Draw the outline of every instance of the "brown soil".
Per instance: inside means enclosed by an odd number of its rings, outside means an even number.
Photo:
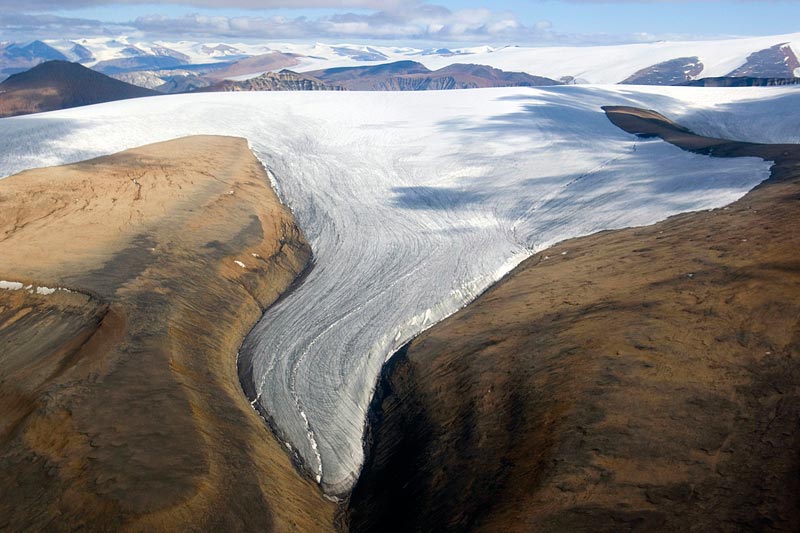
[[[318,486],[298,474],[284,450],[245,399],[237,378],[236,353],[241,341],[265,308],[279,296],[306,265],[311,252],[289,214],[269,187],[265,172],[241,138],[193,137],[140,148],[78,164],[26,172],[0,181],[0,279],[75,290],[45,295],[0,289],[0,530],[113,530],[322,531],[332,529],[335,507],[321,496]]]
[[[529,259],[470,306],[415,339],[391,360],[383,373],[373,405],[365,468],[348,506],[351,531],[719,531],[800,530],[800,222],[800,147],[755,145],[700,138],[650,111],[609,107],[609,118],[632,133],[658,135],[684,148],[726,157],[757,155],[777,161],[770,179],[727,208],[676,216],[650,227],[612,231],[567,241]]]

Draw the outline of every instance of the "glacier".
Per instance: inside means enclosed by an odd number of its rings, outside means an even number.
[[[571,86],[538,89],[520,88],[411,93],[230,93],[160,96],[0,120],[0,177],[31,168],[74,162],[146,144],[196,134],[243,136],[267,169],[279,196],[291,209],[313,248],[313,266],[294,291],[269,309],[242,346],[242,361],[251,361],[256,397],[250,399],[267,413],[277,433],[297,455],[330,496],[345,495],[352,486],[363,461],[362,438],[367,411],[381,366],[398,348],[425,329],[464,306],[525,258],[559,241],[608,229],[650,224],[680,212],[716,208],[736,200],[768,176],[770,164],[757,159],[716,159],[685,152],[657,139],[640,139],[613,127],[599,107],[606,105],[627,105],[654,109],[705,134],[724,132],[744,141],[797,142],[800,95],[794,88],[717,89],[697,88]]]

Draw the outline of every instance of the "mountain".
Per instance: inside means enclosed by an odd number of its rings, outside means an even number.
[[[232,46],[224,44],[219,44],[214,46],[202,45],[200,47],[200,52],[210,57],[231,57],[244,56],[248,55],[244,51]]]
[[[743,64],[725,76],[705,79],[714,81],[698,84],[692,83],[706,68],[698,56],[677,58],[659,63],[640,70],[620,83],[624,84],[653,85],[681,85],[704,86],[752,86],[785,85],[790,83],[780,81],[795,78],[795,74],[800,65],[800,61],[788,42],[750,53]]]
[[[692,80],[703,71],[704,65],[697,56],[691,57],[678,58],[666,61],[640,70],[620,83],[624,84],[647,85],[674,85]]]
[[[796,73],[800,67],[800,61],[789,43],[780,43],[765,49],[758,50],[748,55],[743,64],[724,76],[713,78],[718,80],[725,79],[753,80],[760,79],[789,79],[797,77]],[[624,84],[655,85],[673,85],[684,84],[696,79],[705,70],[705,66],[699,57],[693,56],[673,59],[649,66],[640,70],[620,83]],[[745,85],[712,85],[715,86],[747,86],[747,82],[741,82]]]
[[[261,42],[232,44],[196,41],[146,41],[123,35],[85,38],[73,40],[59,39],[0,45],[0,78],[29,68],[44,60],[57,59],[77,61],[109,75],[175,69],[201,69],[200,75],[210,75],[215,79],[241,79],[287,68],[300,73],[315,73],[348,67],[372,67],[412,61],[433,72],[458,64],[486,65],[502,71],[522,73],[575,84],[618,84],[674,85],[695,79],[726,76],[764,78],[788,78],[800,76],[800,33],[783,35],[700,41],[669,41],[599,46],[501,47],[479,46],[456,48],[420,48],[378,45]],[[472,87],[494,86],[499,82],[445,76],[429,81],[403,79],[378,83],[376,88],[405,89]],[[163,80],[177,88],[196,85],[188,80]],[[543,85],[542,81],[528,80],[521,84]],[[501,85],[517,84],[506,80]]]
[[[70,50],[71,53],[75,58],[77,62],[84,63],[95,61],[93,53],[86,47],[76,43]]]
[[[275,71],[297,65],[299,61],[296,55],[277,52],[271,52],[266,54],[262,54],[237,61],[220,69],[209,73],[208,77],[220,80],[244,76],[267,71]]]
[[[249,532],[290,531],[332,533],[335,508],[310,480],[299,476],[283,444],[276,440],[242,395],[234,364],[236,349],[264,308],[285,292],[310,259],[311,250],[289,211],[271,189],[267,171],[249,149],[245,138],[194,136],[164,142],[73,165],[39,169],[0,181],[1,279],[30,278],[30,290],[13,290],[16,284],[0,281],[0,511],[3,531],[141,530]],[[235,256],[249,262],[248,270],[237,266]]]
[[[183,63],[190,63],[192,58],[188,55],[164,46],[151,46],[151,51],[154,55],[164,57],[171,57],[180,61]]]
[[[453,64],[433,72],[418,61],[401,61],[376,66],[334,68],[304,73],[329,84],[334,84],[350,90],[372,90],[409,91],[522,86],[545,86],[560,85],[559,81],[518,72],[507,72],[484,65],[460,64]]]
[[[350,58],[355,61],[363,62],[380,61],[385,61],[390,59],[387,55],[372,47],[365,47],[361,49],[344,46],[338,46],[331,49],[338,55]]]
[[[24,71],[42,62],[52,60],[67,60],[66,56],[54,48],[41,41],[37,40],[30,43],[22,45],[21,44],[11,43],[4,46],[0,44],[0,78],[4,78],[9,75]]]
[[[726,76],[748,64],[749,73],[735,74],[757,77],[793,77],[792,67],[796,68],[794,59],[800,51],[800,33],[785,35],[701,41],[661,41],[657,42],[598,46],[511,47],[475,52],[469,56],[469,63],[486,64],[503,70],[521,71],[556,79],[569,76],[590,84],[615,84],[623,82],[634,83],[633,78],[651,75],[654,79],[637,81],[635,83],[668,84],[689,80],[681,77],[711,77]],[[434,70],[455,62],[465,62],[464,56],[432,55],[419,57],[419,61],[429,68]]]
[[[208,87],[213,81],[201,75],[186,69],[173,69],[175,70],[140,71],[128,72],[110,75],[112,78],[137,86],[155,90],[161,93],[169,94],[192,91],[201,88]]]
[[[330,85],[310,76],[284,70],[278,73],[267,72],[257,77],[241,81],[226,80],[197,90],[200,92],[229,92],[252,91],[339,91],[344,90],[341,86]]]
[[[176,57],[143,53],[143,54],[117,59],[112,59],[98,62],[93,67],[93,69],[108,75],[145,70],[155,70],[182,66],[187,64],[187,62]]]
[[[740,77],[726,76],[728,77],[704,78],[685,82],[678,84],[683,86],[706,87],[759,87],[776,86],[795,85],[800,84],[800,78],[766,78]]]
[[[800,77],[797,71],[800,67],[800,61],[795,53],[789,43],[782,43],[750,54],[747,58],[745,64],[729,73],[727,76],[738,77],[744,76],[749,77],[785,78]]]
[[[4,117],[62,109],[118,100],[157,95],[157,92],[125,83],[111,78],[75,63],[56,60],[42,63],[25,72],[13,75],[0,84],[0,117]]]

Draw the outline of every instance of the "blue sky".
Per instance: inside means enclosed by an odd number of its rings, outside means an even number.
[[[132,32],[167,38],[268,39],[337,39],[391,41],[470,42],[536,44],[614,42],[627,42],[665,39],[778,34],[800,31],[800,0],[771,0],[749,1],[631,0],[612,2],[601,0],[408,0],[179,0],[156,3],[123,0],[118,4],[93,0],[0,0],[0,41],[18,34],[56,32]],[[263,7],[288,5],[301,8]]]

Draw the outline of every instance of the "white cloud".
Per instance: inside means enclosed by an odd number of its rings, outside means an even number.
[[[418,4],[420,0],[168,0],[160,3],[165,4],[180,5],[201,8],[233,8],[256,9],[289,8],[361,8],[377,10],[390,9],[397,9],[403,7],[412,7]],[[103,0],[27,0],[23,2],[11,0],[0,0],[0,11],[31,12],[77,9],[104,6],[108,6],[110,2]],[[114,0],[113,4],[121,5],[154,4],[154,0]]]
[[[46,13],[25,13],[0,10],[0,40],[29,40],[35,38],[75,38],[103,34],[124,34],[167,39],[258,39],[397,40],[448,43],[523,44],[550,42],[591,44],[639,41],[647,39],[644,35],[616,36],[596,36],[568,35],[557,33],[550,22],[545,20],[524,23],[512,13],[495,11],[485,8],[451,10],[445,7],[420,0],[302,0],[296,3],[285,0],[234,0],[229,6],[275,6],[290,3],[294,6],[330,7],[334,6],[367,7],[379,5],[387,9],[339,13],[317,17],[291,17],[256,13],[250,16],[227,16],[208,12],[178,16],[168,16],[161,14],[146,15],[124,24],[108,24],[101,21],[62,17]],[[25,7],[41,8],[47,5],[69,6],[76,7],[100,2],[94,0],[32,0],[24,3]],[[186,4],[212,6],[222,4],[216,0],[184,0]],[[0,0],[0,7],[10,3],[6,0]],[[139,0],[126,0],[131,4]]]

